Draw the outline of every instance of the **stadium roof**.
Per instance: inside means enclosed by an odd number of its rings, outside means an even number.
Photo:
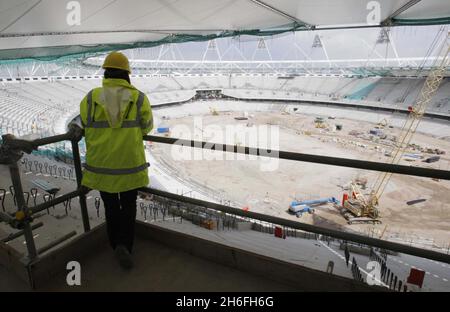
[[[71,1],[49,0],[1,0],[0,5],[0,60],[11,60],[25,58],[52,59],[63,56],[84,53],[90,53],[141,47],[149,47],[165,43],[207,40],[214,38],[247,34],[254,35],[271,35],[289,31],[336,28],[445,24],[450,24],[450,6],[447,0],[297,0],[143,0],[85,0]]]

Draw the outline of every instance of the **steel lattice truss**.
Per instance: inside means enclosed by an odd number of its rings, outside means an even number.
[[[423,30],[420,36],[403,37],[406,30],[391,31],[388,27],[361,33],[356,31],[343,38],[335,39],[336,34],[319,32],[307,34],[294,33],[285,37],[238,38],[216,39],[205,42],[161,45],[157,47],[133,49],[124,51],[129,57],[134,75],[231,75],[235,74],[244,75],[312,76],[355,77],[423,77],[427,75],[440,56],[435,55],[434,48],[448,36],[448,26],[440,26]],[[12,80],[39,77],[70,77],[101,76],[103,72],[101,68],[105,54],[91,56],[77,57],[64,57],[53,61],[25,60],[0,62],[0,78]],[[414,53],[410,48],[404,46],[414,40]],[[353,46],[351,53],[347,51],[347,46]],[[449,68],[444,74],[449,77]],[[428,42],[423,40],[428,35]]]

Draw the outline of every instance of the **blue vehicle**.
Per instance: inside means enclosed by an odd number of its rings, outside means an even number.
[[[327,198],[315,200],[293,201],[290,205],[288,211],[293,214],[294,214],[298,217],[301,217],[303,213],[314,213],[314,207],[324,204],[329,203],[333,203],[338,205],[341,203],[334,197],[329,197],[331,198]]]
[[[290,206],[289,208],[289,212],[296,215],[297,218],[301,217],[303,214],[304,213],[310,213],[310,214],[314,213],[314,209],[309,206],[305,205],[296,205],[294,206]]]

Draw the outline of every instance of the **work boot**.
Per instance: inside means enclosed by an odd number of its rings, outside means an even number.
[[[123,245],[118,245],[115,250],[115,254],[117,259],[118,259],[120,265],[123,269],[128,270],[132,269],[133,265],[133,260],[132,262],[131,256],[127,248]]]

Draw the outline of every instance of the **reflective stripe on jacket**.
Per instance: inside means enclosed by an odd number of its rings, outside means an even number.
[[[86,163],[84,167],[82,184],[90,188],[111,193],[117,193],[149,185],[148,170],[149,165],[146,161],[142,136],[148,133],[153,127],[153,119],[149,100],[145,95],[123,79],[103,79],[103,87],[92,89],[80,104],[80,116],[85,129],[86,151]]]

